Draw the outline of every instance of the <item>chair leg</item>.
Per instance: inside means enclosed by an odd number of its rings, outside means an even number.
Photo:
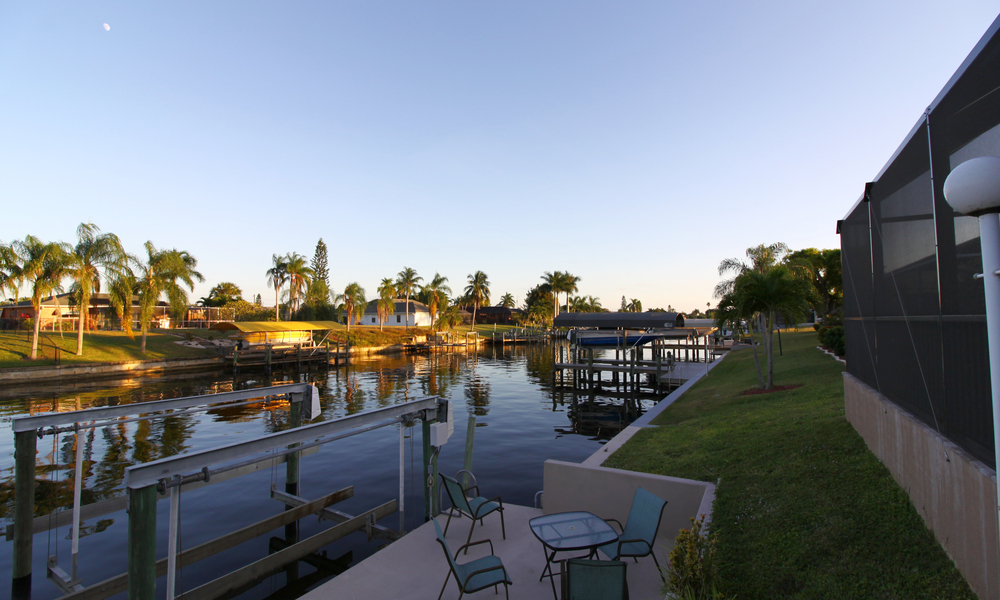
[[[452,574],[450,569],[449,567],[448,575],[447,573],[446,579],[440,593],[439,592],[439,596],[438,600],[441,600],[441,598],[449,580]]]
[[[472,534],[475,526],[476,520],[474,519],[473,518],[467,542],[468,545],[471,541]],[[466,556],[468,552],[468,548],[466,546],[464,553]]]
[[[499,511],[501,520],[502,528],[503,539],[506,539],[505,533],[504,512],[502,508]]]
[[[450,524],[454,509],[452,508],[453,509],[449,509],[448,517],[443,535],[443,536],[447,536],[448,527]]]
[[[657,559],[655,555],[655,552],[651,551],[650,554],[652,557],[657,567],[659,573],[663,581],[666,582],[666,580],[664,576],[664,572],[660,566]]]

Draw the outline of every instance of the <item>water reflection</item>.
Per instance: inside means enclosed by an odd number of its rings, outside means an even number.
[[[275,371],[270,379],[255,371],[234,376],[220,371],[163,377],[143,377],[70,384],[48,384],[27,389],[5,386],[0,396],[0,484],[0,518],[7,520],[13,509],[13,438],[9,420],[16,416],[232,391],[300,381],[314,383],[320,389],[321,421],[437,395],[455,400],[456,433],[441,458],[442,471],[456,471],[462,465],[466,414],[477,419],[475,472],[514,503],[529,504],[542,484],[542,464],[546,458],[581,461],[652,405],[651,400],[618,399],[598,391],[581,395],[555,385],[554,368],[558,351],[554,345],[535,344],[486,348],[479,352],[447,352],[355,358],[349,366],[314,371]],[[122,496],[124,471],[131,465],[253,438],[286,429],[290,425],[287,401],[252,403],[86,430],[81,439],[84,446],[83,501],[85,505]],[[39,439],[36,465],[36,516],[72,506],[77,436],[66,434]],[[385,434],[382,443],[360,435],[351,452],[374,452],[361,469],[347,467],[350,483],[358,486],[358,501],[367,507],[394,497],[398,488],[398,434]],[[84,533],[108,540],[116,550],[125,548],[126,528],[112,526],[123,512],[84,524]],[[230,498],[205,496],[186,527],[206,527],[214,511],[228,511]],[[350,551],[360,561],[378,546],[347,540],[331,557]],[[414,484],[409,506],[422,507],[422,491]],[[0,567],[10,560],[11,544],[0,544]],[[115,575],[115,564],[94,572],[93,577]],[[41,582],[39,600],[57,597]],[[406,516],[419,525],[419,508]],[[337,456],[338,449],[332,448],[320,455]],[[413,458],[411,437],[407,450]],[[503,455],[504,461],[488,460]]]

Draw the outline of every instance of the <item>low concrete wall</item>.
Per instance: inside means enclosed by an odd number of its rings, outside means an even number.
[[[193,369],[220,368],[224,366],[222,357],[205,357],[203,358],[185,358],[109,363],[99,363],[6,369],[0,370],[0,383],[20,383],[69,378],[77,379],[119,376],[123,374]]]
[[[635,490],[640,487],[668,501],[661,519],[658,535],[659,547],[670,549],[680,529],[691,528],[691,518],[704,514],[706,522],[710,521],[715,492],[715,484],[691,480],[553,460],[544,462],[544,480],[543,513],[548,514],[571,511],[587,511],[606,519],[613,518],[625,524],[629,514]],[[666,555],[657,550],[658,557]]]
[[[866,442],[871,451],[886,465],[893,477],[907,493],[918,512],[962,573],[975,593],[982,599],[1000,599],[1000,543],[998,537],[996,472],[973,458],[960,448],[856,378],[845,372],[844,377],[846,417]]]

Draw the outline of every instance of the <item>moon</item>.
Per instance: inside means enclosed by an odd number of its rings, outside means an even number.
[[[110,25],[106,23],[104,23],[103,26],[106,31],[110,31]]]

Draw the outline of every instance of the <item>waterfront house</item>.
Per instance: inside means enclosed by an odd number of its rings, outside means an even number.
[[[424,304],[411,298],[410,303],[409,326],[428,327],[432,324],[428,307]],[[406,312],[407,303],[405,299],[395,299],[394,314],[390,315],[383,325],[403,327],[407,325]],[[377,300],[373,300],[366,305],[361,321],[361,325],[372,326],[378,326]]]

